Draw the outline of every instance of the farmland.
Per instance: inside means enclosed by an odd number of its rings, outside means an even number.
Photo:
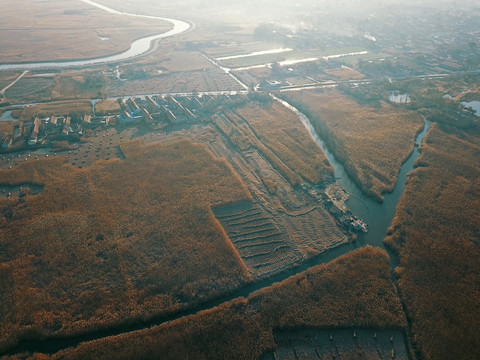
[[[363,191],[379,201],[382,201],[382,194],[393,190],[400,167],[413,149],[415,135],[423,126],[423,122],[420,116],[416,113],[394,108],[384,103],[378,108],[360,105],[353,100],[335,90],[309,91],[282,93],[285,98],[310,117],[318,133],[322,135],[331,151],[341,160],[350,176],[358,183]]]
[[[400,264],[396,270],[402,300],[406,306],[407,315],[412,323],[413,340],[419,355],[427,359],[453,358],[474,359],[480,346],[477,333],[480,323],[478,278],[479,270],[479,223],[480,193],[479,182],[480,144],[477,136],[450,128],[442,129],[436,124],[429,134],[421,156],[416,163],[418,167],[409,178],[405,194],[399,205],[391,230],[391,236],[386,239],[387,244],[398,253]]]

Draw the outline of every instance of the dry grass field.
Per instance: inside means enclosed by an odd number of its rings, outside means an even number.
[[[136,332],[82,344],[75,348],[67,349],[54,355],[55,359],[74,359],[93,358],[114,359],[145,358],[161,354],[163,359],[259,359],[265,352],[270,351],[275,347],[274,330],[302,328],[350,328],[354,327],[403,329],[405,324],[400,303],[391,282],[387,254],[381,250],[367,247],[342,257],[328,264],[316,267],[251,295],[247,299],[240,298],[212,309],[146,330]]]
[[[180,49],[178,49],[178,43],[173,43],[164,42],[162,46],[150,55],[136,61],[136,64],[140,66],[152,74],[158,75],[158,70],[162,70],[164,72],[175,72],[196,71],[215,68],[215,65],[206,59],[200,52]],[[122,70],[122,66],[120,66],[120,70]]]
[[[400,264],[396,271],[400,293],[410,321],[414,343],[422,359],[478,359],[480,355],[480,342],[478,334],[480,327],[480,267],[479,263],[480,255],[480,143],[478,135],[465,133],[458,130],[445,130],[434,124],[425,140],[420,158],[416,161],[418,168],[410,175],[405,193],[400,202],[386,243],[398,253]]]
[[[325,69],[324,71],[326,74],[331,76],[336,79],[341,80],[359,80],[364,78],[365,76],[361,73],[349,67],[343,66],[342,67],[334,69]]]
[[[215,219],[210,207],[250,198],[250,193],[225,161],[214,158],[205,147],[186,141],[146,146],[137,141],[121,144],[125,160],[96,161],[89,169],[77,169],[67,164],[62,157],[26,162],[9,171],[0,171],[0,178],[3,185],[28,184],[43,186],[43,194],[16,199],[0,198],[0,314],[0,343],[3,350],[21,339],[69,335],[132,322],[171,312],[221,294],[249,282],[251,278],[234,248]]]
[[[119,103],[117,100],[113,99],[109,99],[105,100],[101,100],[95,103],[95,111],[96,115],[111,114],[118,114],[121,112],[121,108]]]
[[[2,15],[0,19],[0,26],[2,33],[0,40],[0,63],[5,63],[92,58],[120,52],[129,48],[130,43],[137,38],[167,31],[171,28],[171,24],[157,20],[124,16],[110,13],[82,2],[73,0],[64,0],[61,7],[55,1],[23,0],[21,6],[15,0],[4,0],[2,4]]]
[[[19,116],[19,120],[32,120],[36,117],[48,117],[53,115],[58,116],[64,116],[72,113],[85,114],[91,114],[91,104],[90,100],[71,100],[67,101],[57,101],[46,103],[28,106],[22,110]]]
[[[283,97],[302,111],[311,119],[312,123],[329,148],[342,163],[349,174],[360,186],[365,193],[380,201],[384,198],[382,194],[393,190],[401,166],[413,149],[415,136],[423,126],[423,120],[418,114],[393,107],[384,103],[378,108],[362,106],[336,90],[326,90],[324,91],[306,91],[282,93]]]

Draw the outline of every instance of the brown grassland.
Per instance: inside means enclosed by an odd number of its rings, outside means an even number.
[[[342,257],[330,263],[312,268],[305,272],[257,292],[246,298],[239,298],[215,308],[149,329],[81,344],[77,347],[64,350],[54,355],[55,359],[80,359],[91,358],[114,359],[144,358],[181,359],[257,359],[264,353],[273,349],[274,345],[273,329],[318,327],[325,328],[348,327],[389,328],[404,329],[405,323],[400,303],[391,280],[387,255],[384,251],[367,246]]]
[[[365,193],[379,201],[383,199],[382,193],[393,191],[401,165],[413,150],[415,136],[423,126],[422,118],[413,112],[400,109],[384,103],[378,108],[360,105],[336,90],[300,91],[280,94],[286,99],[306,114],[329,148],[344,166],[349,175],[357,182]]]
[[[390,231],[392,235],[385,242],[399,254],[400,266],[395,270],[399,277],[398,284],[411,326],[413,341],[422,359],[480,359],[480,340],[479,336],[480,322],[480,189],[480,142],[478,136],[451,129],[447,131],[434,124],[426,138],[426,145],[422,145],[422,153],[417,162],[418,168],[410,175],[405,193],[400,202]]]
[[[87,169],[77,169],[65,163],[62,158],[26,162],[10,171],[0,171],[0,180],[7,185],[30,183],[44,185],[42,195],[0,199],[0,343],[4,350],[24,338],[58,336],[66,336],[131,322],[168,313],[221,294],[249,282],[251,278],[234,248],[213,215],[210,207],[252,197],[245,186],[224,160],[214,158],[204,146],[182,141],[169,144],[144,146],[138,141],[121,144],[126,160],[99,161]]]
[[[2,33],[0,40],[0,63],[5,63],[92,58],[120,52],[129,48],[131,42],[138,38],[166,31],[172,26],[163,21],[112,14],[82,2],[71,0],[62,1],[61,7],[55,2],[32,0],[22,0],[22,7],[15,0],[3,0],[2,5],[2,16],[0,20],[0,26]]]
[[[4,138],[8,135],[13,135],[14,131],[14,126],[15,128],[16,122],[12,120],[5,121],[7,120],[3,120],[1,121],[0,122],[0,142],[2,142]],[[0,110],[0,114],[1,116],[1,112]]]

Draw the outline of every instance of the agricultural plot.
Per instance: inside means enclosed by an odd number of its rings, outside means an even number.
[[[409,358],[403,333],[397,330],[349,329],[319,330],[312,329],[310,330],[283,330],[275,331],[274,335],[276,346],[276,350],[272,353],[267,354],[262,357],[262,360],[294,360],[304,359],[315,360],[329,359],[346,360],[363,359],[378,360],[387,359],[408,360]]]
[[[11,103],[24,103],[51,100],[55,82],[54,78],[49,76],[48,77],[32,76],[26,75],[15,84],[5,91],[5,96]]]
[[[239,91],[243,89],[239,83],[235,81],[232,77],[218,69],[208,69],[200,71],[182,72],[162,75],[143,80],[119,81],[112,81],[109,90],[109,96],[124,96],[129,95],[152,94],[181,93],[189,92],[230,91],[234,90]]]
[[[217,58],[217,61],[223,66],[230,68],[238,68],[254,66],[262,64],[274,63],[284,61],[295,61],[311,57],[311,54],[300,50],[284,49],[279,49],[279,53],[266,54],[262,54],[258,55],[254,54],[248,56],[236,57]]]
[[[257,203],[247,202],[213,208],[213,212],[224,228],[229,238],[235,246],[243,260],[251,272],[256,277],[264,277],[283,268],[290,267],[297,261],[301,259],[301,255],[292,245],[286,232],[281,230],[272,217]]]
[[[330,248],[338,246],[347,242],[348,238],[338,227],[334,220],[326,210],[320,205],[299,214],[283,214],[279,216],[278,221],[284,225],[296,246],[305,258],[321,253]]]

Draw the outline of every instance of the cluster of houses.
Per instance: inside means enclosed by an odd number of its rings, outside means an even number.
[[[125,124],[136,122],[144,122],[148,124],[155,123],[180,123],[195,120],[208,113],[207,106],[214,102],[233,101],[237,95],[229,95],[225,94],[214,96],[210,95],[192,96],[185,95],[179,96],[170,96],[150,95],[134,98],[129,98],[122,100],[121,104],[122,110],[120,117],[120,121]]]
[[[96,127],[100,125],[113,125],[115,122],[115,117],[110,116],[99,118],[94,118],[90,115],[84,115],[82,120],[80,121],[73,122],[71,117],[58,116],[52,116],[48,118],[41,118],[36,117],[31,127],[31,131],[28,140],[28,145],[33,146],[39,144],[43,144],[48,140],[63,138],[67,139],[71,135],[83,135],[85,130],[91,127]]]
[[[145,123],[162,122],[169,122],[173,123],[191,120],[196,118],[194,111],[190,110],[189,105],[194,105],[196,109],[204,106],[197,97],[178,97],[170,96],[166,97],[152,96],[146,96],[143,98],[130,98],[122,100],[122,108],[124,109],[122,113],[121,118],[124,123],[130,123],[136,121],[144,121]],[[185,103],[186,99],[189,104]]]
[[[28,145],[32,146],[38,143],[43,141],[48,135],[59,135],[68,136],[71,131],[73,131],[70,117],[61,117],[51,116],[53,117],[42,119],[36,117],[33,123],[33,127],[28,140]]]

